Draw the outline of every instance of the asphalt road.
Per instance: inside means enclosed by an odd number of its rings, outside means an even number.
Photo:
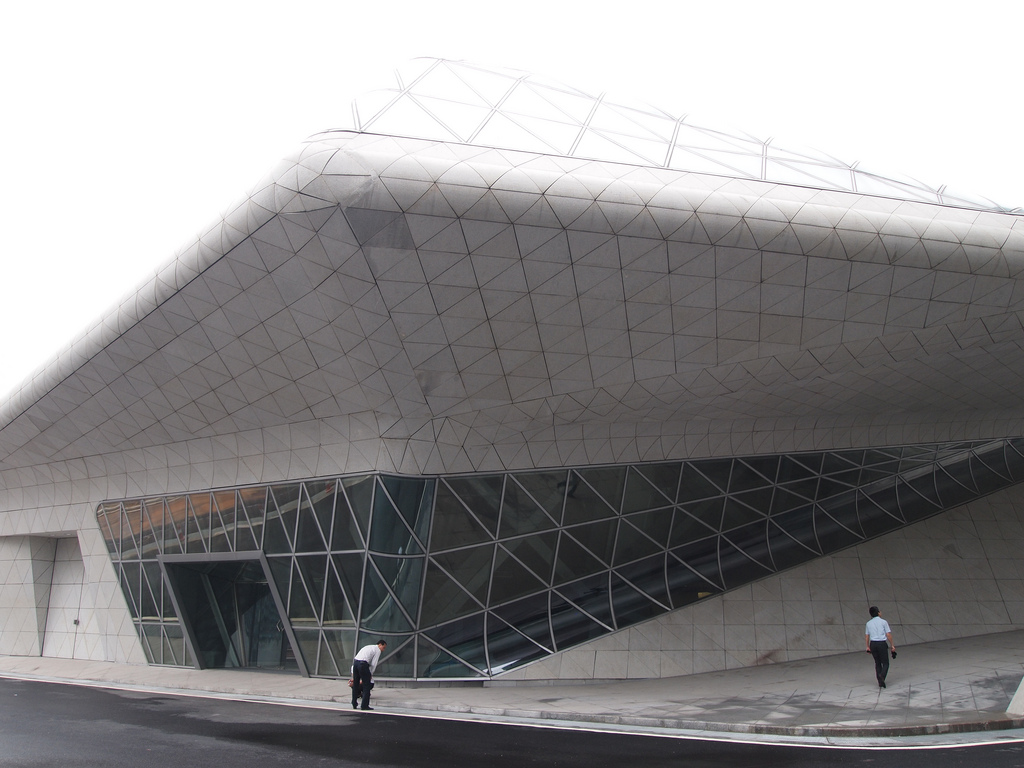
[[[277,766],[383,766],[397,768],[558,766],[562,768],[620,768],[624,765],[710,768],[851,766],[928,768],[1024,766],[1024,744],[921,750],[860,750],[758,745],[395,716],[382,712],[360,713],[201,698],[149,694],[0,678],[0,766],[91,766],[145,768],[152,766],[238,768]]]

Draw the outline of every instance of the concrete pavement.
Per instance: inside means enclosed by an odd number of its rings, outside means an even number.
[[[801,743],[857,743],[867,745],[968,743],[997,740],[1024,740],[1024,630],[900,647],[885,690],[876,687],[871,658],[863,652],[749,668],[664,679],[540,685],[478,684],[390,684],[382,679],[374,690],[373,705],[377,713],[425,715],[649,733],[724,738],[752,738]],[[0,676],[98,685],[168,693],[215,695],[313,705],[351,711],[349,690],[344,681],[307,678],[288,674],[243,670],[190,670],[52,658],[0,656]]]

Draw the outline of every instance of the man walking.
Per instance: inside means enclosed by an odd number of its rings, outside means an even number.
[[[869,611],[871,618],[866,624],[865,638],[866,646],[866,652],[871,654],[875,662],[876,679],[880,688],[886,688],[885,681],[889,667],[889,656],[896,657],[896,651],[889,624],[880,615],[880,610],[875,606],[870,606]]]
[[[386,640],[379,640],[376,644],[363,646],[355,656],[352,667],[353,682],[352,691],[352,703],[353,709],[357,708],[358,698],[361,692],[361,710],[372,710],[369,705],[372,682],[372,676],[381,654],[387,646]]]

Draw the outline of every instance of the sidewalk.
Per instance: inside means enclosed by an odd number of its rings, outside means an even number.
[[[374,690],[373,704],[378,714],[417,714],[548,725],[595,726],[609,730],[677,735],[771,737],[775,740],[809,743],[828,743],[851,740],[874,744],[906,743],[908,738],[936,743],[968,743],[1001,739],[1024,740],[1024,690],[1013,700],[1024,675],[1024,630],[902,647],[889,672],[888,688],[880,691],[875,684],[871,659],[863,652],[735,670],[664,679],[584,684],[390,687],[382,680]],[[220,694],[243,698],[307,703],[350,711],[349,691],[344,681],[304,678],[296,675],[240,670],[190,670],[35,657],[0,657],[0,677],[82,682],[170,693]]]

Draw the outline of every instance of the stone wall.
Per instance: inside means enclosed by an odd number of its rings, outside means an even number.
[[[29,517],[36,532],[29,535],[0,535],[0,655],[48,656],[145,664],[145,658],[103,540],[95,526],[95,517],[89,518],[93,525],[74,530],[56,530],[53,526],[56,517],[68,514],[66,509],[60,509],[60,515],[36,515]]]

